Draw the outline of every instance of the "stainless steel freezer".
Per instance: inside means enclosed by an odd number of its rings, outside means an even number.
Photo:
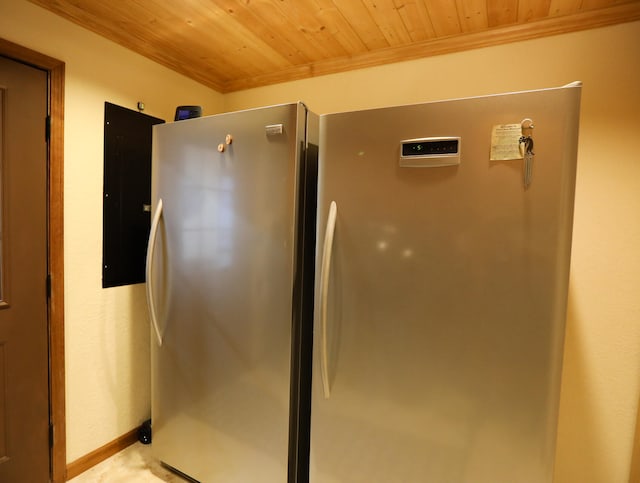
[[[202,482],[274,482],[297,481],[296,468],[308,458],[308,443],[304,439],[309,397],[300,383],[306,363],[300,347],[305,324],[311,332],[312,289],[305,291],[302,282],[312,276],[313,252],[306,252],[305,238],[315,235],[315,172],[317,160],[317,118],[301,102],[182,121],[159,126],[154,130],[152,195],[154,214],[147,261],[147,292],[153,329],[152,368],[152,401],[153,455],[164,463]]]
[[[552,481],[567,296],[579,120],[580,82],[558,88],[320,116],[320,142],[313,385],[311,420],[310,483],[524,482],[539,483]]]

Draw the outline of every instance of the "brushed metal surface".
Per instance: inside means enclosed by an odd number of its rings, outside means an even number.
[[[552,480],[569,269],[578,128],[580,87],[560,88],[321,116],[317,265],[321,264],[321,251],[330,202],[338,203],[328,304],[327,334],[330,399],[324,398],[321,381],[318,308],[316,312],[311,430],[311,483],[465,482],[548,482]],[[492,125],[520,122],[528,117],[535,120],[536,157],[532,185],[525,192],[522,181],[522,160],[489,162]],[[403,168],[398,163],[401,139],[459,136],[464,146],[459,165],[435,168]]]
[[[154,290],[163,345],[153,347],[152,410],[154,455],[167,464],[202,482],[287,482],[291,357],[292,307],[294,284],[294,259],[296,255],[297,197],[300,147],[304,134],[304,108],[298,103],[178,122],[160,126],[154,132],[153,208],[162,197],[163,215],[158,228],[154,265]],[[266,136],[265,125],[283,124],[283,134]],[[233,140],[221,153],[216,147],[231,135]]]

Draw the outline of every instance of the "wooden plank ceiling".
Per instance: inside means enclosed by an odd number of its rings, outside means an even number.
[[[640,19],[640,0],[112,0],[29,0],[34,3],[170,68],[224,93],[274,83],[492,45],[620,23]]]

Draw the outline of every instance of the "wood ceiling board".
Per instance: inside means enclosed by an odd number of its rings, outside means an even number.
[[[322,21],[319,17],[319,7],[317,3],[311,0],[280,0],[277,4],[281,15],[288,18],[290,25],[297,29],[307,42],[309,49],[313,49],[315,53],[310,55],[314,60],[338,57],[346,55],[349,53],[340,43],[336,38],[331,35],[331,30],[338,30],[338,27],[333,27],[327,28],[327,23]]]
[[[367,47],[369,51],[375,50],[388,47],[389,45],[382,32],[364,4],[359,0],[333,0],[333,2],[341,13],[348,21],[357,35]]]
[[[464,33],[483,30],[488,28],[487,5],[486,0],[456,0],[456,4],[461,28]]]
[[[261,9],[259,5],[240,0],[216,0],[217,4],[224,8],[231,17],[235,18],[238,23],[243,25],[254,35],[260,38],[266,43],[289,59],[292,65],[298,65],[313,60],[304,54],[296,41],[296,36],[287,35],[289,26],[273,5],[263,5]]]
[[[563,18],[554,17],[539,21],[482,31],[448,38],[438,39],[396,48],[381,49],[347,59],[336,59],[292,68],[287,71],[271,73],[248,79],[238,79],[227,84],[224,92],[230,92],[289,81],[371,67],[432,56],[452,53],[561,34],[616,24],[623,22],[640,20],[640,4],[636,2],[602,10],[586,12]]]
[[[212,6],[211,2],[204,0],[202,7],[193,12],[195,17],[201,11],[201,17],[197,20],[198,24],[193,27],[193,31],[186,32],[176,40],[194,56],[201,53],[207,53],[208,57],[222,61],[227,67],[224,72],[220,69],[220,77],[226,80],[241,75],[254,75],[265,70],[277,70],[289,67],[293,64],[286,54],[275,49],[261,38],[255,35],[243,24],[238,22],[224,10]],[[171,53],[171,45],[164,45],[164,51]],[[197,66],[197,58],[193,63]]]
[[[436,31],[432,23],[430,14],[425,1],[420,0],[393,0],[412,41],[415,42],[424,41],[436,37]]]
[[[332,73],[526,39],[592,28],[640,19],[640,0],[288,0],[194,0],[174,2],[163,0],[136,0],[112,2],[101,0],[28,0],[216,90],[224,92]]]
[[[328,34],[334,37],[343,47],[348,54],[355,54],[365,52],[369,50],[367,46],[341,12],[332,0],[308,0],[314,4],[317,12],[318,19],[327,27]]]
[[[457,4],[448,0],[434,0],[427,3],[427,8],[435,29],[436,38],[446,37],[459,34],[463,31],[460,21],[460,13]],[[483,25],[478,25],[477,29],[487,29],[486,23]],[[484,5],[486,0],[481,0]],[[472,2],[466,2],[472,4]],[[486,7],[483,9],[486,11]]]
[[[580,10],[590,10],[617,5],[618,4],[625,3],[625,0],[582,0],[580,4]]]
[[[517,18],[519,23],[546,18],[549,14],[551,0],[518,0],[518,7]]]
[[[518,0],[487,0],[487,5],[488,27],[497,27],[510,25],[517,22],[518,4]]]
[[[580,11],[581,6],[583,2],[582,0],[551,0],[549,10],[549,16],[558,16],[569,15]]]
[[[287,68],[293,65],[286,55],[279,52],[222,8],[208,0],[192,0],[188,2],[165,2],[161,0],[144,0],[147,4],[152,1],[160,5],[165,5],[163,12],[169,15],[163,20],[164,25],[172,23],[175,27],[166,29],[155,27],[146,34],[160,36],[162,44],[156,55],[176,61],[180,58],[186,58],[191,65],[197,66],[201,63],[198,58],[214,59],[218,67],[218,77],[224,81],[242,75],[254,75],[266,69],[273,70]],[[181,49],[177,56],[173,49]],[[161,11],[158,6],[152,11]],[[134,51],[136,46],[130,46]]]
[[[405,27],[397,8],[392,1],[362,0],[362,2],[365,6],[386,40],[390,46],[405,45],[411,43],[411,38]]]

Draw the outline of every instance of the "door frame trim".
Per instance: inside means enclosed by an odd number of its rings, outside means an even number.
[[[50,118],[50,136],[48,148],[48,210],[47,217],[48,225],[47,242],[48,270],[50,278],[50,295],[48,303],[49,363],[49,391],[50,423],[53,427],[50,455],[51,481],[57,483],[66,482],[66,428],[65,405],[64,322],[64,280],[63,226],[64,123],[64,99],[65,63],[61,61],[6,40],[0,38],[0,55],[40,68],[48,72],[48,110]]]

